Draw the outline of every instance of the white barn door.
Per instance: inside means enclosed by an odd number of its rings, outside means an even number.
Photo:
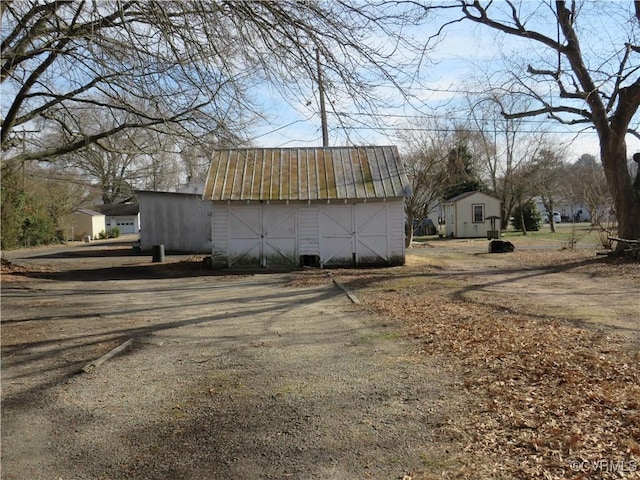
[[[255,206],[230,206],[229,211],[229,251],[228,266],[257,266],[261,265],[262,238],[261,227],[261,205]]]
[[[320,252],[320,260],[322,265],[349,265],[355,263],[354,226],[354,212],[353,205],[329,205],[321,207],[319,214]]]
[[[389,242],[388,207],[386,203],[368,203],[355,205],[356,246],[356,259],[358,264],[373,264],[386,263],[389,259]]]
[[[285,266],[296,266],[298,263],[297,246],[296,223],[296,209],[288,205],[262,205],[262,267]]]
[[[321,264],[326,265],[377,264],[386,264],[390,258],[389,244],[388,205],[384,203],[365,203],[352,205],[326,205],[321,207],[319,216],[320,228],[320,242]]]
[[[228,266],[260,266],[264,267],[283,266],[297,266],[296,217],[296,212],[294,207],[287,205],[259,205],[233,206],[229,207],[229,253]]]

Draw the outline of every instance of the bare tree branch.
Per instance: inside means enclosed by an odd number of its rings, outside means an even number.
[[[400,87],[403,79],[412,77],[412,66],[394,61],[394,56],[401,48],[407,53],[413,46],[401,33],[405,25],[415,25],[424,10],[416,5],[364,4],[345,0],[325,3],[311,2],[213,1],[205,0],[161,1],[147,0],[80,2],[45,0],[24,0],[10,4],[3,10],[2,49],[2,82],[6,115],[2,120],[2,147],[5,160],[19,154],[13,148],[13,129],[33,125],[40,131],[66,124],[66,130],[80,130],[87,139],[99,134],[77,120],[79,108],[90,104],[107,112],[127,111],[140,117],[140,122],[127,123],[131,129],[147,125],[147,118],[180,117],[179,131],[193,141],[206,137],[213,130],[224,128],[222,136],[241,138],[250,118],[263,114],[258,100],[246,94],[252,85],[268,83],[294,103],[311,96],[316,75],[315,50],[321,51],[327,91],[337,106],[348,100],[364,111],[372,111],[387,100],[375,90],[382,82]],[[25,145],[32,150],[31,158],[37,158],[38,139],[27,136]],[[385,47],[369,45],[372,36],[386,40]],[[50,149],[41,149],[40,159],[47,159]]]

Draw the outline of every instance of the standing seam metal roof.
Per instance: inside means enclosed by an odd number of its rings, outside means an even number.
[[[203,193],[203,199],[216,201],[239,200],[334,200],[373,199],[405,197],[410,194],[410,184],[395,146],[374,146],[368,147],[261,148],[221,149],[214,151]]]

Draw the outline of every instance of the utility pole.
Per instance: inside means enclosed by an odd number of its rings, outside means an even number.
[[[317,74],[317,78],[319,90],[320,109],[322,130],[323,143],[323,147],[329,147],[329,141],[327,119],[325,100],[324,86],[322,76],[322,72],[320,60],[320,52],[318,48],[316,48]]]

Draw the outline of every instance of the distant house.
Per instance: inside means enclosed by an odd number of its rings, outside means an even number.
[[[452,238],[487,238],[487,234],[491,227],[491,223],[489,217],[501,217],[501,201],[485,193],[474,191],[464,193],[443,202],[444,213],[444,217],[446,224],[446,236]],[[496,229],[500,230],[500,220],[496,221]]]
[[[110,204],[96,205],[94,209],[105,215],[106,230],[109,230],[117,227],[121,234],[137,234],[140,228],[139,204],[135,203],[118,203],[116,204]]]
[[[404,198],[410,194],[410,185],[395,146],[377,147],[340,147],[223,149],[214,151],[202,198],[212,204],[210,228],[211,232],[213,266],[219,268],[252,265],[265,267],[306,265],[323,267],[345,265],[399,265],[404,263]]]
[[[84,239],[91,240],[97,238],[100,233],[101,232],[105,231],[105,215],[90,209],[76,209],[70,216],[67,222],[68,227],[67,228],[68,238],[75,241],[79,241]]]
[[[580,222],[591,221],[592,214],[584,204],[577,202],[558,201],[554,205],[554,211],[559,213],[562,222]],[[540,197],[534,197],[534,201],[539,212],[545,223],[549,223],[549,215]],[[609,208],[603,207],[603,211],[609,212]],[[595,212],[596,216],[602,215],[598,212]]]

